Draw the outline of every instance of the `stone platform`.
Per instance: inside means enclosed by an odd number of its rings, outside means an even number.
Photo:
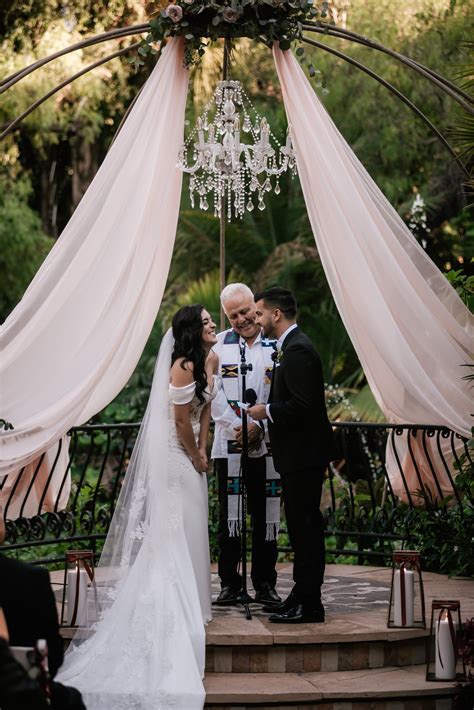
[[[327,565],[323,591],[326,619],[325,624],[281,625],[271,624],[259,605],[251,605],[252,618],[249,622],[239,607],[214,608],[214,617],[207,628],[206,686],[207,694],[206,707],[216,710],[258,708],[290,708],[322,710],[450,710],[455,689],[454,682],[425,682],[426,644],[430,629],[387,629],[387,615],[390,591],[391,569],[343,565]],[[460,598],[463,620],[474,615],[474,580],[450,579],[441,575],[424,573],[424,579],[428,627],[432,598]],[[277,587],[281,597],[286,597],[292,586],[292,565],[279,565]],[[213,570],[213,591],[216,596],[219,589],[218,579]]]
[[[254,707],[260,710],[291,708],[301,710],[452,710],[455,682],[425,682],[425,651],[429,629],[388,629],[387,620],[391,573],[391,569],[363,566],[327,565],[322,598],[326,609],[326,622],[322,624],[282,625],[271,624],[259,605],[251,604],[252,619],[247,621],[240,607],[213,607],[214,618],[206,628],[206,707],[213,710],[246,710]],[[429,626],[432,599],[460,599],[463,620],[474,616],[474,581],[424,573],[427,622]],[[292,566],[284,563],[278,567],[278,591],[284,599],[292,588]],[[214,599],[219,591],[219,581],[213,565],[212,574]],[[53,573],[53,584],[60,582],[59,573]],[[71,630],[63,629],[64,637],[71,638]],[[254,593],[249,579],[249,593]]]

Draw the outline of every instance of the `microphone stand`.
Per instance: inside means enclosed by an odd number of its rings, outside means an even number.
[[[247,561],[246,557],[247,547],[247,517],[246,485],[248,470],[248,456],[249,452],[248,443],[248,433],[247,416],[246,411],[241,409],[242,433],[242,445],[240,473],[241,519],[241,559],[242,591],[239,597],[239,603],[243,605],[247,620],[251,620],[252,616],[250,611],[249,604],[253,601],[247,590]],[[247,372],[253,369],[252,363],[246,363],[245,349],[246,347],[245,343],[240,346],[240,372],[242,379],[242,402],[245,402],[246,382],[246,378]]]

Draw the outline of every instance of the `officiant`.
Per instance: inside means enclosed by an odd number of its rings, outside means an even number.
[[[272,342],[262,337],[257,321],[253,294],[249,287],[241,283],[233,283],[226,286],[221,293],[221,304],[232,328],[219,334],[214,350],[218,355],[222,387],[212,404],[212,414],[215,424],[215,433],[211,456],[214,460],[218,483],[219,519],[217,536],[219,549],[218,572],[221,582],[221,591],[215,603],[219,605],[237,604],[242,587],[242,578],[239,572],[241,553],[240,523],[241,507],[239,478],[242,436],[241,415],[238,403],[243,401],[242,382],[240,367],[242,350],[247,364],[252,366],[246,376],[246,388],[255,389],[258,401],[267,401],[273,367],[272,355],[273,351]],[[250,421],[248,425],[249,452],[247,490],[248,508],[252,523],[252,553],[251,578],[255,593],[255,601],[264,604],[278,603],[280,599],[275,589],[276,579],[277,542],[280,520],[280,481],[273,465],[267,428]]]

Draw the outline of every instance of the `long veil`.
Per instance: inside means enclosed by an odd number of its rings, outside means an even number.
[[[78,631],[57,679],[80,688],[89,710],[137,710],[167,707],[190,710],[203,708],[205,696],[202,680],[204,670],[205,634],[198,594],[190,557],[180,526],[180,498],[175,492],[174,470],[170,463],[169,371],[174,340],[170,329],[162,341],[155,369],[149,400],[96,573],[100,616],[84,639],[84,631]],[[91,591],[88,606],[94,608],[94,597]]]

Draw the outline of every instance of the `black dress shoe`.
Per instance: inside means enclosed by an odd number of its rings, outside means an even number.
[[[281,603],[281,599],[274,588],[268,583],[263,583],[260,587],[256,592],[255,597],[255,602],[263,604],[273,605],[273,606],[277,605]]]
[[[230,606],[238,604],[240,602],[242,591],[242,589],[230,586],[223,586],[221,591],[217,598],[214,602],[215,605],[226,606]]]
[[[324,623],[325,619],[324,609],[319,609],[309,608],[301,604],[297,604],[282,613],[274,614],[269,617],[269,621],[273,623],[293,624],[306,623]]]
[[[267,604],[262,607],[262,612],[273,614],[278,613],[282,613],[287,611],[297,603],[296,599],[292,592],[291,592],[287,598],[287,599],[279,603]]]

